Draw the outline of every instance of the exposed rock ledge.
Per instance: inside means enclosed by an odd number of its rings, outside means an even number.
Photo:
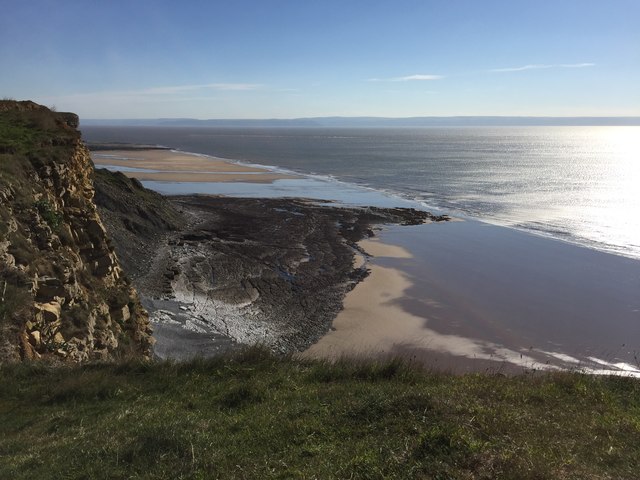
[[[366,266],[354,269],[353,262],[358,240],[373,235],[372,225],[386,223],[414,224],[448,219],[412,209],[353,208],[323,205],[301,199],[251,199],[199,196],[155,198],[154,208],[163,210],[162,218],[174,218],[170,225],[160,226],[152,212],[142,211],[142,216],[132,215],[145,203],[135,200],[142,187],[133,186],[127,195],[112,195],[101,186],[113,173],[99,171],[98,202],[104,217],[115,233],[115,245],[120,258],[128,259],[127,266],[150,314],[157,342],[156,354],[161,357],[185,358],[195,355],[210,355],[236,344],[263,344],[277,352],[287,353],[305,349],[328,331],[334,318],[341,309],[344,296],[367,274]],[[123,236],[128,224],[134,230],[150,233],[136,236],[137,243]],[[117,214],[116,200],[126,202],[128,214]],[[131,181],[122,175],[115,174],[120,182]]]

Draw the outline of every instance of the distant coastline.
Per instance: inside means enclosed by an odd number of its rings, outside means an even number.
[[[360,127],[364,128],[375,127],[414,127],[497,126],[640,126],[640,117],[625,116],[603,117],[586,116],[582,117],[545,117],[523,116],[433,116],[400,118],[380,117],[339,117],[321,117],[282,119],[204,119],[182,118],[118,119],[82,119],[82,126],[163,126],[170,127],[174,126],[197,127],[312,127],[324,128],[347,127]]]

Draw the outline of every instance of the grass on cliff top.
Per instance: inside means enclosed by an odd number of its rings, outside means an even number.
[[[42,134],[29,126],[27,122],[14,116],[5,114],[0,116],[0,153],[16,153],[25,151],[33,145],[41,141]]]
[[[274,358],[254,349],[232,358],[184,363],[131,363],[54,368],[36,364],[0,367],[0,478],[124,478],[213,478],[236,479],[293,478],[343,479],[472,478],[554,479],[637,478],[640,473],[640,382],[629,378],[588,376],[576,373],[522,375],[514,377],[475,374],[459,376],[427,372],[396,361],[380,363],[308,363]]]
[[[50,142],[56,137],[65,135],[58,126],[55,121],[55,113],[45,110],[34,110],[25,112],[9,110],[0,113],[0,153],[23,153]]]

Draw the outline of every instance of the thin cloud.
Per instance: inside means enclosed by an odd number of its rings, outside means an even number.
[[[426,81],[439,80],[445,77],[441,75],[425,74],[415,74],[413,75],[404,76],[400,77],[384,78],[373,78],[366,80],[372,82],[396,82],[419,81]]]
[[[494,69],[488,70],[491,72],[517,72],[522,71],[543,69],[560,68],[579,68],[592,67],[596,65],[593,63],[578,63],[576,64],[532,64],[516,67],[511,67]]]
[[[535,64],[527,65],[517,67],[512,67],[493,69],[489,71],[493,72],[513,72],[531,70],[540,69],[544,69],[553,68],[553,65]]]
[[[432,75],[418,74],[413,75],[393,78],[392,81],[421,81],[438,80],[444,77],[440,75]]]
[[[595,63],[578,63],[576,64],[562,64],[558,65],[559,67],[566,68],[579,68],[592,67],[596,65]]]
[[[220,91],[249,91],[261,89],[264,86],[259,84],[237,83],[212,83],[214,84],[192,85],[169,86],[163,87],[153,87],[136,90],[114,91],[89,92],[64,95],[57,98],[67,99],[96,98],[129,98],[136,97],[140,98],[161,97],[160,99],[167,97],[175,97],[184,94],[197,92],[205,95],[207,90]]]

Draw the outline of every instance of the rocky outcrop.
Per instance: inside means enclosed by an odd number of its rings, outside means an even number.
[[[366,262],[354,266],[355,253],[366,255],[356,242],[373,235],[373,229],[382,224],[415,224],[448,219],[423,211],[399,208],[365,208],[324,205],[304,199],[278,198],[237,198],[198,196],[172,197],[171,202],[191,221],[165,239],[169,242],[155,248],[153,261],[142,265],[147,274],[136,279],[150,313],[158,339],[156,354],[161,358],[189,358],[194,355],[215,355],[237,344],[261,344],[274,352],[287,354],[304,350],[329,331],[333,320],[342,308],[345,295],[368,274]],[[231,344],[219,340],[221,336],[231,340]]]
[[[77,362],[126,356],[149,357],[153,341],[147,315],[140,303],[137,293],[123,273],[94,202],[93,164],[77,130],[78,120],[74,114],[53,112],[32,102],[1,101],[0,109],[0,361],[45,358],[58,358]]]
[[[105,169],[95,169],[95,203],[112,240],[122,267],[134,282],[142,276],[147,274],[153,257],[148,252],[155,252],[165,244],[167,234],[179,230],[186,222],[185,218],[166,197],[147,189],[135,178],[129,178],[120,172],[112,172]]]

